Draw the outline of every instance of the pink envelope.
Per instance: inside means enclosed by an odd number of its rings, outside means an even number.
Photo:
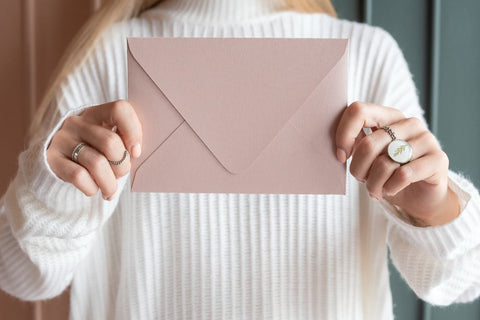
[[[347,105],[347,87],[348,39],[222,38],[128,38],[128,94],[143,126],[142,157],[132,160],[131,179],[131,191],[136,192],[250,193],[315,194],[345,194],[346,166],[338,162],[335,155],[335,129],[342,111]]]

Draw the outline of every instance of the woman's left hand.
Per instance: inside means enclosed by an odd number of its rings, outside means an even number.
[[[336,133],[337,159],[344,163],[351,155],[350,172],[358,181],[365,183],[371,197],[376,200],[383,198],[398,206],[408,213],[419,226],[431,226],[445,224],[456,218],[460,212],[459,202],[457,196],[448,186],[448,173],[449,163],[448,156],[442,150],[435,136],[425,127],[419,118],[407,118],[397,109],[361,102],[353,102],[344,112],[339,122]],[[397,138],[407,141],[413,149],[413,155],[411,161],[403,165],[391,160],[386,151],[388,144],[392,141],[390,135],[381,127],[389,126]],[[362,128],[372,128],[372,134],[364,136]]]

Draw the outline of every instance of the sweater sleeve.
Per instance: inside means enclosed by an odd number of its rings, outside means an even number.
[[[440,226],[422,228],[412,225],[397,207],[385,200],[380,201],[379,209],[388,217],[388,242],[391,252],[392,261],[408,284],[420,298],[434,305],[446,305],[457,302],[466,302],[471,301],[480,295],[480,231],[480,196],[473,183],[463,176],[450,170],[448,174],[448,186],[459,196],[461,213],[455,220],[448,224]],[[382,71],[378,77],[379,87],[372,99],[374,103],[398,108],[408,117],[416,117],[420,119],[426,124],[412,77],[402,52],[393,38],[386,31],[376,28],[382,39],[382,47],[386,52],[382,62]]]
[[[77,266],[88,253],[96,234],[113,212],[119,201],[119,196],[129,176],[118,179],[118,188],[112,201],[104,201],[100,192],[91,197],[87,197],[73,185],[58,178],[49,167],[46,157],[46,150],[52,137],[68,116],[79,113],[88,107],[115,100],[125,98],[126,90],[124,49],[119,25],[106,31],[87,58],[66,79],[56,97],[56,113],[50,124],[44,124],[42,130],[45,134],[40,133],[29,142],[28,148],[21,153],[18,159],[18,171],[0,201],[0,288],[10,294],[25,300],[37,300],[51,298],[61,293],[70,283]]]

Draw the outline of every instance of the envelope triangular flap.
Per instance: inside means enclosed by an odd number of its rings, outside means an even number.
[[[128,44],[131,54],[222,165],[231,173],[239,173],[250,166],[324,78],[346,51],[347,39],[291,39],[269,38],[128,38]]]

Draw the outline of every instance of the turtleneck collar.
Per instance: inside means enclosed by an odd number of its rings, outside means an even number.
[[[204,24],[218,24],[243,22],[281,11],[281,1],[277,0],[165,0],[149,10],[156,11],[158,10],[166,13],[179,20]]]

